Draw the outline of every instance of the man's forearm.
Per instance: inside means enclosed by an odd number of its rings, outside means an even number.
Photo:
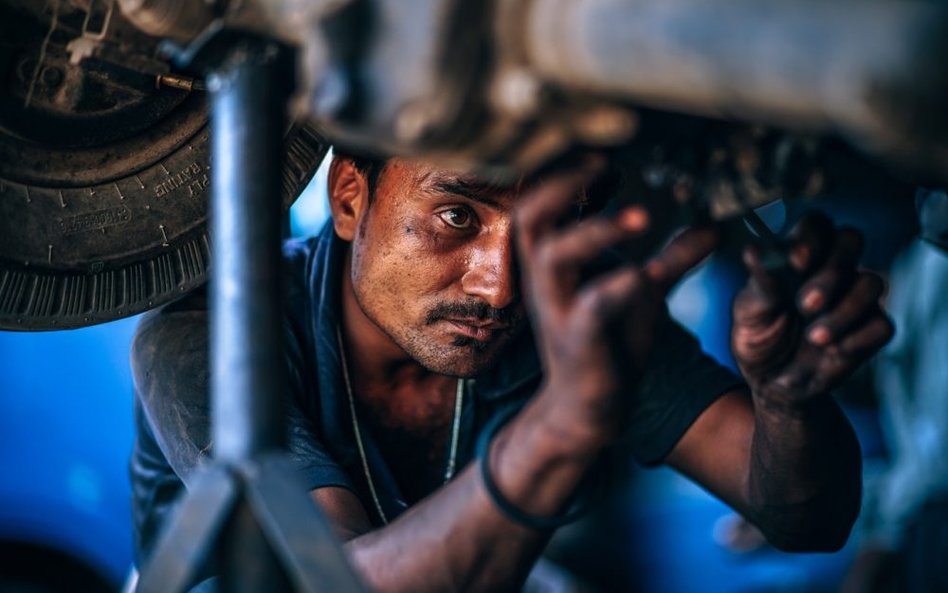
[[[747,491],[750,519],[762,529],[770,542],[780,549],[816,551],[835,550],[844,544],[859,511],[861,492],[861,464],[860,449],[853,430],[837,405],[830,396],[822,396],[801,404],[772,403],[773,399],[754,397],[755,429],[751,447]]]
[[[495,591],[518,590],[550,535],[515,524],[501,515],[489,498],[481,479],[478,463],[473,463],[454,481],[411,509],[391,525],[352,540],[347,545],[351,558],[372,587],[381,592],[407,591]],[[498,434],[491,450],[490,469],[500,490],[512,504],[534,515],[554,515],[569,500],[595,456],[595,447],[577,445],[572,435],[558,434],[547,410],[547,398],[536,398],[509,426]]]

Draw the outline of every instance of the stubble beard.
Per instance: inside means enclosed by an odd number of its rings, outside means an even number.
[[[495,363],[505,344],[525,325],[525,315],[518,305],[511,305],[499,311],[482,302],[460,303],[440,303],[430,308],[422,322],[403,328],[388,325],[381,322],[380,315],[375,314],[361,290],[361,283],[354,277],[354,270],[361,267],[356,252],[350,252],[350,283],[355,301],[365,316],[370,321],[411,358],[429,371],[443,375],[462,378],[472,378]],[[432,328],[439,320],[453,316],[495,320],[505,324],[509,327],[488,342],[461,335],[453,336],[449,347],[439,345],[436,340],[426,334],[425,329]],[[368,216],[364,216],[358,228],[359,239],[365,238]]]
[[[483,315],[484,308],[475,304],[479,317],[501,318],[511,326],[488,342],[461,335],[453,336],[449,346],[443,346],[425,332],[425,328],[432,328],[448,312],[470,309],[470,306],[445,304],[434,307],[427,313],[425,320],[416,327],[401,328],[384,324],[367,304],[353,282],[355,300],[365,316],[412,359],[431,372],[447,376],[462,378],[472,378],[496,363],[503,348],[524,324],[522,319],[508,311]]]

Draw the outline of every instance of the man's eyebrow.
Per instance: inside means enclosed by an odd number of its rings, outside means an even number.
[[[499,184],[487,182],[469,181],[461,179],[443,179],[433,183],[433,188],[438,191],[462,196],[496,209],[502,209],[501,204],[491,197],[492,195],[506,191],[510,191],[511,188],[503,186]]]

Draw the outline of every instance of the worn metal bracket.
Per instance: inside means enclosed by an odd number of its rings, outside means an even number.
[[[219,466],[200,471],[157,544],[151,560],[142,570],[136,593],[173,593],[186,591],[195,578],[209,551],[215,543],[238,501],[239,485],[233,473]]]
[[[207,560],[214,560],[219,593],[251,593],[292,589],[302,592],[360,593],[364,591],[329,525],[285,460],[284,376],[281,256],[281,146],[288,102],[293,86],[293,51],[261,36],[216,28],[185,54],[197,69],[206,70],[211,111],[211,231],[216,255],[210,281],[210,342],[211,426],[215,463],[192,484],[139,580],[138,593],[182,593],[193,586]]]
[[[200,568],[227,535],[227,524],[243,506],[253,516],[293,587],[298,593],[364,593],[365,589],[349,564],[340,545],[329,524],[309,497],[282,454],[270,454],[236,468],[214,465],[199,471],[170,523],[158,542],[151,560],[141,573],[136,593],[183,593],[195,584]],[[258,558],[246,558],[246,564],[251,566],[260,562]]]

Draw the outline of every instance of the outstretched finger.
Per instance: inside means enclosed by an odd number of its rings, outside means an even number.
[[[567,219],[583,188],[589,184],[601,170],[603,166],[602,159],[590,157],[578,168],[556,174],[543,180],[526,192],[518,201],[515,211],[515,217],[517,228],[517,240],[523,256],[528,261],[538,241],[553,232],[562,221]]]
[[[830,308],[849,290],[857,275],[856,267],[863,250],[863,237],[857,230],[849,228],[839,231],[832,251],[822,267],[817,270],[801,287],[798,294],[798,305],[803,315],[814,315]]]
[[[640,208],[635,207],[622,211],[614,219],[592,218],[579,223],[548,240],[538,250],[538,256],[532,274],[538,282],[544,283],[550,293],[564,297],[568,297],[573,294],[580,283],[604,252],[645,233],[648,227],[648,215]]]
[[[711,254],[718,243],[719,235],[718,230],[712,226],[689,227],[676,236],[654,257],[649,261],[645,268],[645,273],[649,280],[656,285],[663,294],[667,294],[687,272],[691,270]]]
[[[839,351],[860,361],[871,356],[891,340],[895,332],[895,327],[891,320],[880,310],[878,314],[861,327],[847,335],[839,343]]]
[[[869,272],[862,272],[847,295],[841,299],[838,305],[815,320],[807,331],[807,338],[815,344],[821,346],[840,339],[870,314],[879,309],[879,302],[884,290],[884,283],[879,275]]]
[[[611,323],[617,315],[628,310],[635,297],[645,286],[642,273],[638,268],[629,265],[623,266],[597,278],[581,290],[578,299],[578,306],[585,312],[588,319],[596,319],[605,324]]]

